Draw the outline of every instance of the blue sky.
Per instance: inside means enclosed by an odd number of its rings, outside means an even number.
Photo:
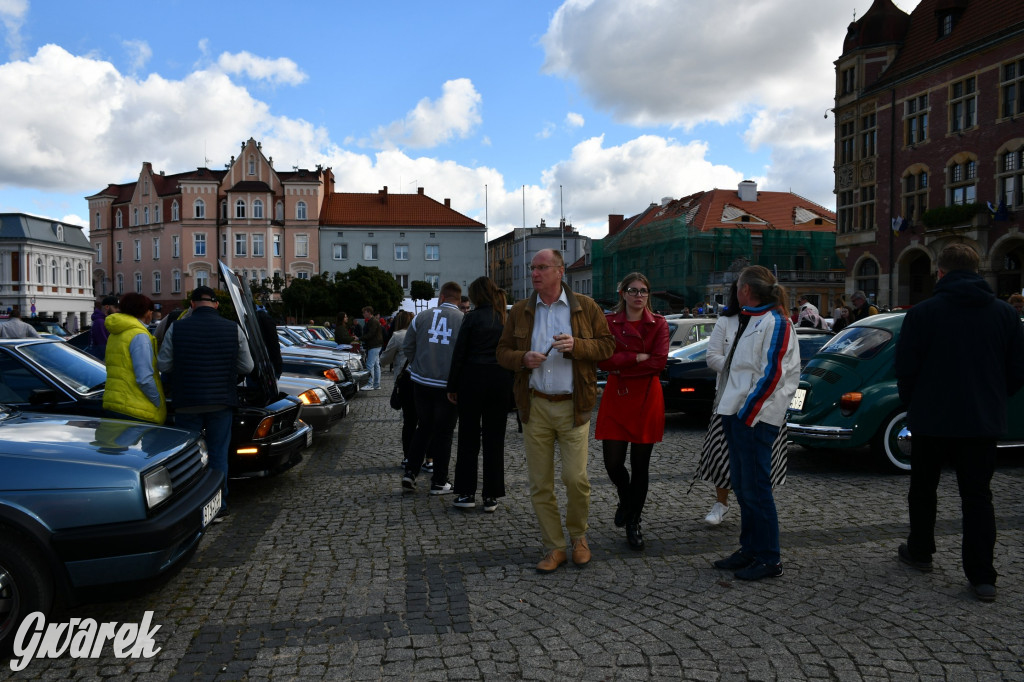
[[[652,202],[752,179],[764,190],[791,190],[834,210],[832,162],[833,119],[823,117],[833,100],[834,66],[849,21],[867,11],[871,0],[744,0],[569,0],[412,2],[370,3],[344,0],[303,6],[293,14],[281,2],[121,2],[0,0],[0,212],[22,212],[85,224],[88,196],[112,182],[133,181],[145,160],[172,174],[205,164],[222,169],[246,138],[255,137],[278,168],[332,166],[338,192],[413,192],[421,185],[427,194],[488,225],[492,238],[522,224],[556,223],[561,214],[592,238],[605,235],[608,213],[636,214]],[[918,0],[895,0],[908,13]]]

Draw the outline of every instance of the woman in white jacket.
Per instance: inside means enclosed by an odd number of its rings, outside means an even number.
[[[738,332],[715,412],[720,415],[730,455],[730,478],[741,512],[740,549],[727,558],[714,562],[716,568],[734,570],[736,579],[753,580],[782,575],[778,521],[771,485],[771,459],[773,446],[785,421],[786,410],[796,390],[800,372],[799,351],[795,331],[785,312],[788,308],[786,292],[768,269],[761,266],[750,266],[741,271],[737,284],[737,298],[742,307],[740,326],[745,327]]]

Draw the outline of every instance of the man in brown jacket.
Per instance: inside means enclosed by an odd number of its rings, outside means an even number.
[[[590,485],[586,470],[591,413],[596,402],[596,364],[612,355],[616,346],[602,310],[592,299],[573,292],[562,283],[565,267],[560,251],[546,249],[537,253],[530,267],[534,293],[513,305],[496,352],[498,363],[515,372],[514,393],[522,424],[531,497],[547,553],[537,566],[538,573],[551,573],[568,560],[560,513],[554,491],[554,445],[558,442],[567,499],[565,526],[571,540],[573,563],[580,569],[590,561],[591,555],[585,535],[588,528]]]

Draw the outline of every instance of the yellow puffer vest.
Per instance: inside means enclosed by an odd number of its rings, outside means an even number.
[[[105,359],[107,367],[107,379],[104,394],[103,407],[126,415],[157,424],[163,424],[166,420],[166,402],[164,392],[156,366],[157,349],[156,340],[139,320],[133,316],[121,313],[115,313],[106,318],[105,325],[110,333],[107,344]],[[156,384],[160,395],[160,406],[156,407],[143,392],[136,381],[130,353],[130,344],[133,338],[140,334],[146,334],[149,338],[152,348],[152,359]]]

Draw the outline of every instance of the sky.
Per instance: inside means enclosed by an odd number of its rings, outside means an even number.
[[[299,6],[256,0],[185,1],[0,0],[0,212],[21,212],[87,226],[87,197],[111,184],[135,181],[144,161],[170,174],[205,166],[222,169],[250,136],[279,168],[330,166],[339,192],[416,192],[422,186],[427,195],[488,226],[491,239],[518,227],[566,221],[593,239],[606,235],[608,214],[635,215],[652,203],[754,179],[761,190],[792,191],[834,211],[833,178],[834,68],[848,24],[868,10],[872,0],[516,0],[369,3],[342,0]],[[907,13],[920,0],[894,0]]]

